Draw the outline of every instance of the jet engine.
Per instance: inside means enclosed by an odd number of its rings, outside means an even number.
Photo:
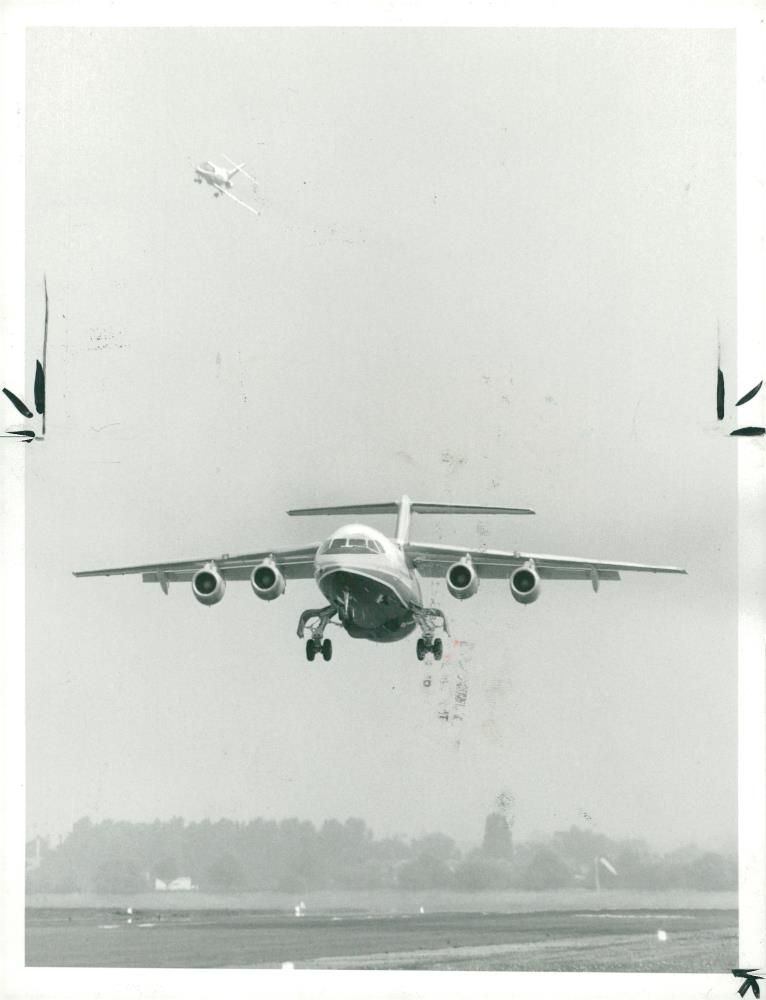
[[[524,604],[530,604],[538,599],[540,592],[540,577],[534,567],[529,565],[525,565],[514,570],[509,579],[510,588],[512,595],[517,602]]]
[[[195,597],[200,603],[210,606],[220,602],[225,594],[226,582],[212,562],[197,571],[192,578],[192,590]]]
[[[480,579],[472,564],[466,561],[461,561],[451,565],[447,570],[446,579],[449,592],[453,597],[463,600],[475,595],[479,587]]]
[[[260,599],[268,601],[276,599],[284,593],[286,586],[285,578],[273,561],[267,560],[254,567],[250,577],[251,586],[254,592]]]

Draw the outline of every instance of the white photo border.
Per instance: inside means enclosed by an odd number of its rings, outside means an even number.
[[[4,384],[25,384],[24,89],[26,28],[40,26],[484,26],[730,28],[737,31],[737,386],[748,389],[766,374],[766,24],[766,5],[760,0],[744,2],[585,3],[400,0],[351,0],[283,3],[219,1],[215,3],[101,2],[6,0],[0,11],[0,88],[3,161],[0,308],[2,376]],[[0,675],[0,703],[3,707],[2,800],[0,827],[0,943],[0,995],[11,998],[208,998],[214,993],[231,998],[251,995],[356,998],[573,996],[591,999],[603,997],[733,997],[740,982],[728,974],[629,974],[478,972],[403,972],[24,968],[25,724],[24,720],[25,578],[24,547],[25,504],[24,473],[27,451],[45,443],[25,445],[0,440],[0,638],[3,654]],[[766,551],[766,437],[731,440],[738,453],[739,649],[738,738],[739,812],[739,967],[766,968]],[[765,391],[740,415],[740,424],[766,424]]]

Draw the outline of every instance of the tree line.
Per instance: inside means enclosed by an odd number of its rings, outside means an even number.
[[[301,894],[310,890],[395,888],[407,890],[448,889],[467,891],[511,889],[539,890],[600,884],[600,888],[682,888],[708,890],[737,889],[736,858],[690,846],[661,855],[651,850],[642,839],[617,840],[574,826],[549,836],[515,844],[506,815],[495,811],[486,818],[482,843],[462,852],[451,837],[437,832],[419,838],[377,837],[362,819],[327,820],[319,826],[296,817],[277,821],[258,818],[245,822],[228,820],[187,822],[180,818],[143,823],[82,818],[54,849],[43,841],[36,864],[27,868],[28,892],[61,892],[132,893],[154,888],[156,878],[167,882],[185,875],[202,891],[223,892],[270,890]]]

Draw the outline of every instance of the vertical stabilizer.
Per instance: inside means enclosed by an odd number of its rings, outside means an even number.
[[[412,502],[409,496],[405,494],[400,499],[397,504],[397,515],[395,535],[396,542],[405,543],[409,540],[412,506]]]

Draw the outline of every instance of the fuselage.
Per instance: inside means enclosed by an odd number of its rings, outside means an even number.
[[[422,607],[421,588],[417,577],[407,564],[402,549],[397,542],[376,530],[362,524],[348,524],[335,531],[318,549],[315,559],[315,581],[326,599],[337,608],[341,623],[350,636],[380,642],[396,641],[409,635],[416,627],[412,609]]]
[[[220,168],[211,163],[202,163],[194,169],[199,178],[214,186],[218,186],[231,187],[231,182],[229,176],[229,171]]]

